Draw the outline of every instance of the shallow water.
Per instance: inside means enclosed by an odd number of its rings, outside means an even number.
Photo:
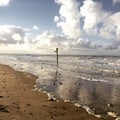
[[[48,93],[53,97],[67,101],[70,101],[85,108],[90,108],[89,112],[105,116],[107,115],[107,112],[112,112],[118,116],[120,115],[120,92],[119,94],[120,88],[120,57],[108,57],[76,56],[60,56],[59,59],[59,65],[60,66],[56,67],[56,58],[55,56],[31,55],[0,55],[0,63],[9,65],[15,69],[17,70],[24,71],[31,73],[40,77],[37,81],[37,88]]]

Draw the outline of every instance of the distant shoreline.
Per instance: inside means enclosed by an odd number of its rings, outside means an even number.
[[[120,55],[74,55],[70,54],[72,55],[68,54],[59,54],[59,56],[74,56],[87,57],[120,57]],[[0,55],[21,55],[32,56],[30,55],[37,56],[57,56],[54,54],[28,54],[18,53],[20,54],[16,53],[0,53]]]

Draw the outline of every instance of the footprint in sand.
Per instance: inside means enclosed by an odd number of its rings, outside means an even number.
[[[0,96],[0,98],[3,98],[3,96]]]
[[[0,105],[0,112],[8,112],[6,113],[10,112],[8,111],[6,106],[2,105]]]
[[[4,79],[2,82],[5,83]]]
[[[29,115],[33,116],[33,113],[29,113]]]
[[[30,106],[32,105],[28,103],[27,105],[26,103],[26,106]]]

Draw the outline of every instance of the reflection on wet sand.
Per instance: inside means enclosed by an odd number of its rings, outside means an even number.
[[[61,71],[57,69],[54,74],[53,72],[50,76],[54,76],[53,79],[49,80],[47,84],[39,84],[40,89],[41,87],[47,92],[51,93],[58,99],[62,99],[67,101],[71,101],[79,104],[83,106],[87,106],[97,114],[106,115],[108,111],[109,112],[111,111],[120,114],[120,95],[119,93],[120,89],[120,85],[115,84],[111,84],[104,82],[95,81],[91,81],[83,80],[79,78],[75,78],[74,76],[68,75],[64,75]],[[44,81],[40,82],[43,83],[43,82]]]

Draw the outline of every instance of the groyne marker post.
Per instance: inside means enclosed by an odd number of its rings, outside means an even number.
[[[55,49],[57,50],[53,52],[56,52],[56,58],[57,62],[56,60],[57,64],[58,67],[58,48]]]

